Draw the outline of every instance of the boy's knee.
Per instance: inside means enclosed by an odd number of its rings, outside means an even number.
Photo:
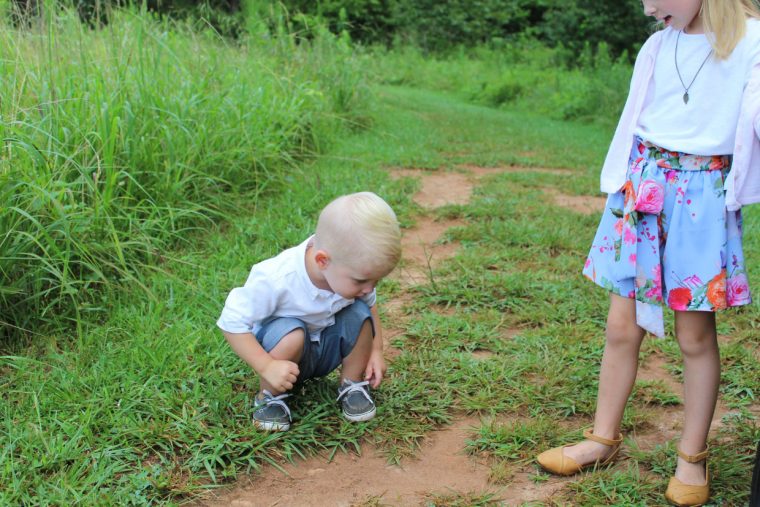
[[[344,360],[352,352],[360,342],[371,341],[374,337],[374,331],[371,317],[367,317],[362,323],[355,335],[351,336],[345,336],[341,341],[340,350],[341,356]]]
[[[362,324],[359,333],[359,337],[369,337],[371,340],[374,336],[374,329],[371,317],[365,320]]]
[[[286,359],[298,362],[303,354],[306,337],[306,334],[302,328],[297,328],[284,336],[270,352],[271,356],[276,359]]]

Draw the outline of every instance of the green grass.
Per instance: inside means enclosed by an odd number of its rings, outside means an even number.
[[[36,21],[29,29],[11,28],[4,17],[0,22],[0,138],[3,142],[0,175],[0,337],[54,333],[102,315],[109,307],[102,288],[144,284],[144,271],[159,271],[170,252],[237,209],[239,195],[254,202],[258,195],[290,183],[283,178],[288,169],[327,148],[338,136],[365,122],[367,85],[359,59],[343,42],[324,32],[305,42],[288,36],[266,40],[249,37],[231,44],[210,30],[199,32],[169,20],[159,20],[136,10],[116,11],[107,26],[95,31],[79,23],[76,13],[63,11]]]
[[[604,44],[599,45],[595,52],[588,46],[572,59],[574,67],[568,68],[567,52],[560,48],[550,48],[530,39],[514,41],[499,49],[481,47],[461,50],[445,55],[424,54],[414,47],[403,47],[388,51],[377,47],[372,53],[377,62],[376,77],[383,83],[435,90],[453,94],[465,100],[494,107],[538,113],[546,117],[564,120],[576,120],[614,127],[627,95],[632,68],[626,54],[615,62]]]
[[[598,219],[549,204],[541,189],[550,186],[575,195],[597,195],[598,170],[612,132],[601,126],[555,121],[527,113],[473,106],[446,95],[388,85],[375,90],[371,129],[345,136],[314,163],[293,166],[278,189],[249,200],[231,197],[234,212],[224,224],[190,232],[182,246],[167,255],[158,272],[140,278],[148,291],[128,284],[104,301],[103,322],[86,326],[77,340],[57,332],[11,347],[1,361],[3,435],[0,504],[174,503],[202,494],[205,488],[230,482],[239,474],[317,451],[355,451],[367,440],[382,448],[391,462],[415,453],[426,433],[463,413],[483,415],[483,424],[472,433],[468,449],[490,458],[494,483],[508,483],[516,470],[532,471],[537,482],[548,480],[530,460],[539,451],[577,438],[593,416],[607,296],[580,277],[580,269]],[[482,182],[469,204],[447,208],[442,214],[465,220],[447,238],[462,243],[458,255],[433,270],[431,283],[414,289],[403,334],[395,343],[403,352],[391,362],[387,381],[378,392],[378,418],[355,426],[342,421],[334,403],[335,377],[308,383],[291,404],[296,419],[288,434],[259,434],[250,423],[250,404],[258,383],[249,368],[232,353],[214,324],[229,289],[243,282],[252,264],[302,240],[312,230],[318,210],[336,195],[368,188],[386,198],[409,225],[422,211],[410,201],[416,186],[408,179],[390,180],[386,168],[411,167],[447,170],[464,163],[492,166],[556,167],[571,170],[571,176],[528,172],[493,175]],[[738,407],[713,440],[714,500],[727,506],[746,502],[750,477],[747,471],[760,430],[747,408],[758,391],[757,335],[758,307],[754,305],[719,317],[721,329],[732,341],[724,350],[724,396]],[[629,451],[629,458],[609,468],[566,484],[551,502],[580,505],[660,504],[665,483],[673,468],[673,442],[649,452]],[[679,403],[676,396],[659,383],[640,383],[625,415],[624,428],[627,433],[650,428],[658,408]],[[428,505],[498,505],[498,496],[488,492],[430,492]],[[760,214],[751,208],[747,214],[747,264],[758,265]],[[671,339],[647,346],[642,354],[661,349],[675,369],[678,361]],[[380,304],[399,293],[398,283],[381,283]],[[760,287],[760,272],[751,271],[752,285]],[[493,353],[484,359],[472,356],[475,349]],[[382,505],[382,498],[372,497],[365,504]]]

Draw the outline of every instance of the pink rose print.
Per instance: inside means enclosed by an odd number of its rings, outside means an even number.
[[[644,157],[639,157],[634,160],[632,167],[631,165],[631,173],[634,174],[638,173],[642,171],[641,163],[645,160]]]
[[[658,301],[663,301],[662,290],[661,266],[662,265],[658,264],[653,267],[652,273],[652,277],[653,287],[648,290],[645,294],[646,298],[654,299]]]
[[[636,203],[634,209],[643,213],[658,214],[662,210],[664,199],[664,189],[662,185],[656,181],[652,180],[643,180],[640,185]]]
[[[683,287],[679,287],[670,291],[668,298],[668,306],[674,310],[682,311],[686,311],[693,298],[690,289]]]
[[[726,294],[728,306],[738,306],[749,303],[751,301],[747,277],[743,274],[739,274],[732,277],[728,278],[727,283],[727,294]]]
[[[623,242],[628,245],[634,245],[637,241],[636,235],[628,224],[624,224],[623,229],[624,234],[623,235]]]
[[[724,166],[724,161],[723,157],[717,156],[713,156],[710,163],[709,168],[711,170],[715,170],[722,169]]]
[[[614,226],[615,230],[616,231],[618,235],[622,235],[622,232],[624,221],[622,218],[617,220]]]

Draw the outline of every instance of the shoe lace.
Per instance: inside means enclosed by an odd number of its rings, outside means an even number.
[[[289,408],[283,400],[291,395],[289,394],[282,394],[278,396],[273,396],[267,389],[262,391],[263,396],[263,400],[255,400],[256,407],[274,405],[281,407],[284,410],[288,417],[289,421],[292,421],[291,413]]]
[[[365,388],[369,383],[368,381],[354,382],[345,378],[343,385],[339,389],[339,393],[336,401],[340,401],[343,397],[352,392],[359,392],[367,398],[367,400],[371,402],[372,400],[370,396]]]

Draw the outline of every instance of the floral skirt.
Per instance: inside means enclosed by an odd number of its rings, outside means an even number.
[[[585,276],[615,294],[637,300],[637,321],[646,329],[662,337],[662,305],[680,311],[714,311],[751,302],[742,249],[742,224],[741,211],[726,211],[724,181],[730,169],[731,156],[704,157],[666,150],[637,138],[633,145],[625,185],[617,192],[608,196],[606,207],[583,270]],[[648,317],[640,319],[638,313],[650,312]],[[660,309],[653,309],[648,305],[657,305]],[[653,323],[641,322],[654,319]]]

